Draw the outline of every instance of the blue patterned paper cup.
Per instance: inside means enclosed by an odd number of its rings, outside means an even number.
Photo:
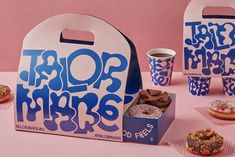
[[[210,81],[211,83],[211,77],[188,77],[189,91],[192,95],[197,96],[203,96],[208,95],[209,91]]]
[[[176,53],[175,51],[169,49],[161,48],[157,48],[159,49],[154,49],[150,50],[147,52],[149,67],[150,67],[151,79],[155,85],[162,86],[166,86],[170,84],[171,80],[172,73],[174,64],[174,60]]]
[[[224,91],[224,94],[230,96],[235,96],[235,78],[222,78]]]

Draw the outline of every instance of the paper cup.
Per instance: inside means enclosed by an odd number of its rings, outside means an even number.
[[[210,81],[211,83],[211,77],[188,77],[189,91],[192,95],[197,96],[203,96],[208,95],[209,91]]]
[[[151,79],[155,85],[162,86],[166,86],[170,84],[171,80],[172,73],[174,64],[174,60],[176,53],[175,51],[168,49],[162,48],[158,48],[160,49],[154,49],[150,50],[147,52],[149,67],[150,67]]]
[[[230,96],[235,96],[235,78],[222,78],[224,91],[224,94]]]

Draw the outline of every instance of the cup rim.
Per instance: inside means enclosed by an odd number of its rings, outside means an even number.
[[[146,54],[147,54],[148,57],[159,58],[170,58],[175,56],[176,54],[176,52],[174,50],[166,48],[155,48],[148,50]],[[165,54],[169,54],[172,56],[162,57],[158,57],[152,56],[152,54],[163,53],[165,53],[162,51],[168,52]]]

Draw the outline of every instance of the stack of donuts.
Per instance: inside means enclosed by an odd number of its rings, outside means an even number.
[[[129,115],[134,117],[147,118],[157,119],[161,117],[162,113],[166,111],[171,102],[171,98],[169,96],[167,92],[163,92],[160,90],[146,89],[148,90],[143,90],[139,92],[139,95],[137,105],[132,106],[129,110]]]

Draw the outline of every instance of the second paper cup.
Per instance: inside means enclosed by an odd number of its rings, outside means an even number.
[[[211,78],[209,77],[188,77],[189,89],[189,91],[192,95],[197,96],[203,96],[208,95],[209,91],[210,81],[211,83]]]

